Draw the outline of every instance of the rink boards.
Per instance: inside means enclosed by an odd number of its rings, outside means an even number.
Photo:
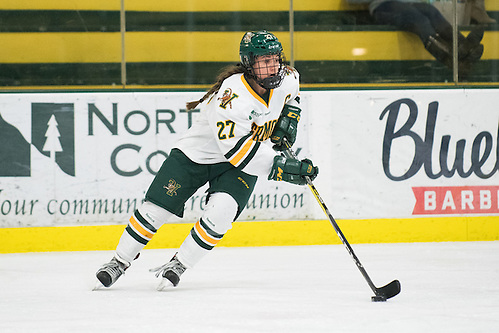
[[[300,158],[310,157],[321,171],[315,185],[349,240],[354,243],[489,240],[499,240],[499,98],[496,89],[444,89],[328,91],[304,91],[301,96],[303,112],[297,141],[294,147]],[[185,112],[185,102],[200,98],[201,92],[131,92],[115,93],[99,92],[77,93],[55,92],[51,93],[5,93],[0,95],[0,134],[2,145],[0,168],[0,252],[15,252],[113,249],[131,214],[140,204],[145,190],[175,141],[187,130],[199,114],[199,110],[189,113]],[[282,183],[261,181],[239,220],[219,245],[228,246],[302,245],[339,243],[337,236],[308,188]],[[154,248],[178,246],[204,209],[205,192],[203,187],[186,205],[185,218],[163,227],[148,246]]]

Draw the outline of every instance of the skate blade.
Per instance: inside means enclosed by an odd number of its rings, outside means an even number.
[[[104,287],[101,282],[97,280],[94,287],[93,287],[92,291],[96,291],[104,288]]]
[[[162,291],[173,288],[175,287],[173,285],[168,279],[164,278],[163,277],[160,283],[156,289],[158,290],[156,291]]]

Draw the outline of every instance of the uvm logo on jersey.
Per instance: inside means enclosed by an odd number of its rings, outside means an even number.
[[[231,92],[233,91],[229,88],[225,90],[222,97],[217,99],[222,101],[221,102],[220,107],[224,109],[226,109],[227,105],[232,109],[232,100],[233,100],[238,97],[240,97],[236,94]]]
[[[177,195],[176,191],[181,187],[181,185],[177,183],[174,179],[170,179],[168,185],[163,186],[163,188],[167,190],[167,195],[172,196]]]
[[[75,176],[75,160],[74,156],[75,152],[74,145],[74,104],[40,103],[32,103],[32,144],[44,155],[50,158],[68,175]]]

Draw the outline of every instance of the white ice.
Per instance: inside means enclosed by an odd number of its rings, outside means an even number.
[[[398,332],[453,332],[499,332],[499,241],[393,244],[353,244],[353,248],[377,287],[398,279],[402,282],[402,293],[384,303],[372,303],[370,289],[343,245],[241,248],[216,248],[195,267],[184,274],[178,287],[161,292],[155,291],[159,281],[148,269],[164,263],[174,254],[174,249],[146,250],[119,281],[112,288],[93,291],[96,269],[112,257],[112,251],[14,254],[0,254],[0,332],[232,332]]]

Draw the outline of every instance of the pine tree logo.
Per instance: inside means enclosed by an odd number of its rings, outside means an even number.
[[[44,145],[41,151],[49,152],[49,155],[54,162],[55,163],[56,152],[63,152],[62,146],[60,142],[60,134],[58,128],[58,124],[54,115],[53,114],[48,122],[48,126],[47,130],[45,134],[46,140]]]
[[[31,141],[14,125],[5,120],[0,111],[0,177],[30,177],[32,170],[38,167],[32,163],[33,152],[32,147],[35,147],[39,152],[47,157],[65,173],[75,177],[75,114],[74,104],[70,103],[31,103]]]
[[[32,103],[32,144],[37,148],[39,152],[48,157],[68,175],[75,176],[75,144],[74,121],[74,104],[62,103]]]

